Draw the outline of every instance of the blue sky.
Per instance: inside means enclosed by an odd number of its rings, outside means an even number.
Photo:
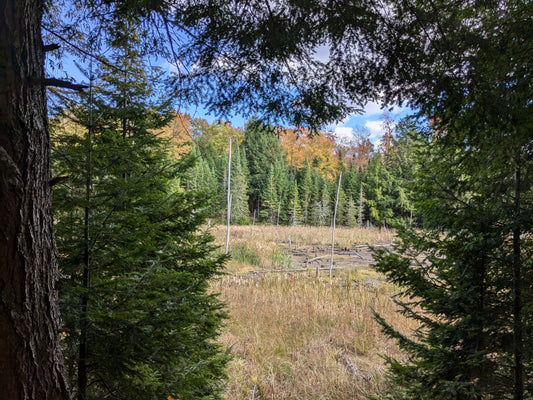
[[[328,126],[327,129],[331,130],[340,138],[346,138],[350,139],[354,132],[363,131],[367,132],[370,136],[370,140],[374,143],[381,138],[383,131],[383,124],[385,112],[389,115],[392,120],[397,121],[411,113],[410,108],[400,107],[396,107],[389,111],[386,109],[382,109],[378,103],[368,103],[364,109],[362,114],[352,115],[348,116],[345,120],[335,125]]]
[[[382,126],[384,115],[386,112],[395,122],[413,112],[409,108],[401,107],[395,107],[390,111],[381,108],[380,104],[374,103],[368,103],[364,108],[362,113],[348,116],[344,120],[334,124],[326,126],[323,130],[332,131],[341,139],[350,139],[354,132],[368,132],[370,139],[374,144],[379,140],[383,132]],[[206,119],[210,124],[221,118],[220,116],[209,114],[204,107],[192,105],[181,105],[180,112],[189,114],[194,118]],[[55,74],[60,75],[65,74],[79,84],[87,80],[79,71],[70,57],[66,57],[63,61],[63,71],[55,71]],[[245,117],[237,115],[229,118],[229,120],[234,127],[243,128],[248,120],[248,116]],[[171,70],[172,68],[168,62],[162,62],[162,69]]]
[[[394,107],[390,112],[386,109],[382,109],[378,103],[368,103],[363,109],[361,114],[350,115],[338,123],[326,126],[323,130],[332,131],[341,139],[351,139],[354,132],[359,132],[363,131],[368,133],[372,143],[377,143],[381,137],[383,132],[382,126],[385,112],[392,118],[392,120],[397,121],[406,116],[412,114],[412,110],[406,107]],[[191,106],[189,107],[183,107],[182,112],[187,113],[194,118],[200,118],[205,119],[211,123],[219,119],[218,116],[208,115],[204,108],[200,106]],[[330,51],[328,46],[320,46],[315,49],[314,57],[318,60],[323,62],[327,62],[330,56]],[[235,116],[228,119],[232,125],[243,129],[249,117]],[[176,69],[170,62],[163,62],[161,67],[169,72]]]
[[[395,122],[413,112],[409,108],[403,107],[394,107],[391,112],[386,109],[382,109],[380,105],[376,103],[368,103],[364,109],[362,114],[351,115],[336,124],[326,126],[324,130],[332,131],[340,138],[350,139],[354,132],[368,132],[371,141],[374,143],[380,139],[383,132],[383,125],[384,114],[388,112],[388,114]],[[210,124],[219,119],[217,116],[209,115],[203,107],[199,106],[190,106],[188,107],[182,107],[181,112],[189,114],[194,118],[206,119]],[[228,119],[234,127],[243,128],[248,120],[248,117],[235,116]]]

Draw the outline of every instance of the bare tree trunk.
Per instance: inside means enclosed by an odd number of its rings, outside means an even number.
[[[0,1],[0,399],[19,400],[34,399],[44,400],[69,398],[59,340],[59,318],[56,287],[58,272],[52,233],[51,197],[49,155],[50,151],[48,135],[46,101],[44,82],[44,51],[41,37],[42,1],[32,0]]]
[[[329,271],[329,276],[331,279],[332,275],[333,264],[334,252],[334,244],[335,236],[336,220],[337,210],[339,198],[341,183],[342,176],[342,172],[340,172],[338,183],[335,206],[334,209],[334,213],[332,223],[332,234],[331,255]]]
[[[251,235],[253,238],[255,223],[256,215],[256,211],[258,210],[254,209],[253,217],[252,226]]]
[[[226,239],[225,254],[228,254],[229,250],[230,232],[231,207],[231,202],[232,198],[231,193],[231,169],[232,147],[232,138],[230,138],[229,143],[229,149],[227,175],[227,230]]]

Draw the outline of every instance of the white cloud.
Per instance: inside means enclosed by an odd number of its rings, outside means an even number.
[[[347,127],[337,127],[334,129],[334,133],[338,139],[342,141],[345,140],[351,140],[354,132],[353,128]]]
[[[170,74],[179,74],[180,72],[179,68],[173,63],[171,63],[167,61],[166,61],[161,65],[161,69],[165,71]]]
[[[383,120],[377,120],[373,121],[367,120],[364,126],[369,130],[371,139],[372,138],[377,138],[381,136],[383,132]]]
[[[344,119],[337,121],[334,122],[336,123],[329,124],[326,128],[326,129],[335,131],[338,128],[347,128],[343,125],[346,125],[353,116],[351,115],[349,115],[344,118]]]
[[[363,116],[367,117],[378,114],[383,114],[384,110],[385,109],[382,109],[380,104],[375,102],[370,102],[365,105],[365,106],[363,110]]]

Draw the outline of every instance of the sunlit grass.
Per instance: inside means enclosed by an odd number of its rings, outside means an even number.
[[[234,358],[229,367],[229,382],[225,397],[229,399],[330,399],[343,400],[364,399],[366,394],[375,394],[385,389],[383,356],[401,356],[395,343],[382,335],[379,326],[373,319],[373,309],[403,331],[408,331],[416,327],[396,312],[396,307],[391,298],[395,291],[393,286],[384,282],[382,277],[371,268],[339,270],[331,280],[325,273],[316,278],[314,270],[291,268],[291,256],[283,249],[292,248],[325,248],[330,245],[331,232],[328,228],[255,226],[253,237],[249,226],[232,229],[230,246],[232,257],[227,274],[212,283],[212,290],[219,293],[228,306],[230,317],[220,339],[232,352]],[[339,246],[349,249],[357,245],[391,243],[394,232],[375,229],[341,229],[335,233]],[[219,244],[225,243],[225,227],[212,227]]]

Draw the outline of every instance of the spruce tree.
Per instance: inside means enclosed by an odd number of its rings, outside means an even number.
[[[311,212],[312,186],[312,176],[311,171],[308,160],[306,159],[303,169],[300,174],[300,183],[299,187],[300,201],[302,212],[303,223],[307,225],[310,221]]]
[[[205,219],[206,198],[201,192],[184,190],[181,184],[191,163],[187,159],[177,162],[171,158],[164,142],[155,133],[173,118],[168,102],[155,102],[142,57],[133,47],[136,35],[127,28],[127,20],[117,23],[117,29],[124,29],[123,40],[115,44],[109,63],[103,65],[94,88],[77,104],[69,104],[56,122],[53,131],[54,172],[67,180],[55,189],[55,226],[61,276],[60,303],[64,327],[63,346],[67,367],[75,394],[79,400],[104,398],[131,399],[175,398],[186,399],[214,399],[220,396],[227,357],[215,341],[225,313],[217,297],[207,293],[209,279],[219,273],[225,257],[216,255],[211,236],[197,231]]]
[[[339,191],[339,197],[337,206],[336,223],[338,225],[343,225],[344,223],[344,216],[346,212],[347,202],[346,194],[345,193],[341,186],[340,190]]]
[[[343,217],[343,224],[349,227],[355,227],[357,224],[357,208],[356,204],[354,200],[350,195],[346,203],[346,208],[345,213]]]
[[[278,202],[277,207],[276,223],[288,223],[287,205],[290,198],[290,173],[288,168],[286,165],[284,157],[279,157],[273,167],[273,177],[276,189]]]
[[[298,185],[297,181],[294,178],[291,183],[290,196],[288,204],[288,208],[287,213],[289,217],[289,224],[293,226],[298,225],[302,223],[302,213],[299,196]]]
[[[416,136],[416,126],[414,121],[410,118],[405,118],[397,123],[395,136],[384,157],[384,164],[389,174],[392,202],[391,206],[393,212],[393,216],[390,220],[391,224],[398,224],[400,225],[408,223],[412,224],[418,217],[412,198],[411,192],[416,168],[415,155],[416,147],[423,145]]]
[[[264,209],[265,214],[260,214],[261,216],[266,218],[270,224],[275,224],[276,220],[276,211],[279,203],[279,199],[276,187],[275,177],[274,170],[274,166],[271,164],[267,178],[267,185],[264,189],[262,193],[262,206]]]
[[[531,340],[532,315],[524,306],[532,301],[531,241],[525,233],[532,229],[531,206],[533,198],[531,173],[533,166],[528,156],[529,146],[518,143],[511,137],[488,129],[486,133],[499,141],[489,141],[480,146],[470,146],[467,141],[472,131],[436,132],[432,130],[420,134],[425,146],[419,146],[419,166],[413,191],[416,202],[424,218],[424,230],[404,229],[399,232],[399,240],[394,253],[377,252],[378,269],[403,288],[403,296],[396,299],[404,315],[421,323],[413,338],[399,332],[381,317],[377,317],[386,334],[396,339],[409,356],[406,362],[389,359],[392,381],[397,385],[387,398],[448,399],[524,399],[533,395],[529,371],[533,360],[531,350],[524,344]]]
[[[363,183],[361,183],[359,192],[357,210],[357,220],[359,227],[362,227],[364,222],[365,208],[365,201],[364,188]]]
[[[273,126],[264,123],[257,119],[253,118],[247,124],[245,128],[245,140],[243,144],[246,149],[247,165],[250,174],[249,191],[250,204],[252,205],[251,209],[256,209],[259,205],[262,192],[268,184],[268,174],[270,166],[279,158],[281,151],[278,135]]]
[[[326,226],[331,223],[331,219],[332,211],[327,178],[323,178],[321,187],[320,192],[320,199],[314,203],[314,221],[315,225],[320,226]]]
[[[232,223],[245,224],[249,224],[248,193],[248,173],[245,150],[240,147],[237,143],[234,147],[234,155],[232,156],[231,181],[231,219]]]
[[[393,217],[393,207],[394,201],[391,175],[384,164],[383,157],[380,153],[374,153],[370,159],[364,175],[366,191],[366,204],[368,208],[370,221],[375,224],[391,224]]]

